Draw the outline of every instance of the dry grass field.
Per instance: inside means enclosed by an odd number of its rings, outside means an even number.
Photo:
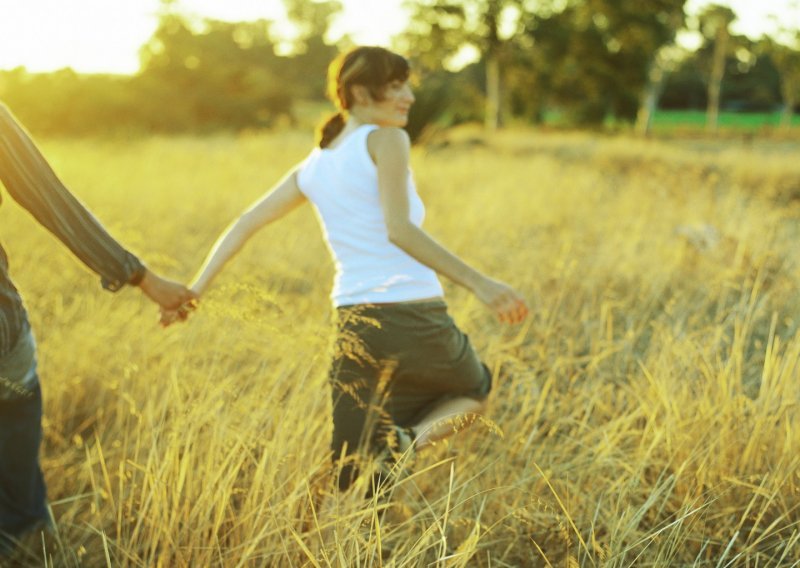
[[[260,234],[221,277],[188,324],[160,330],[155,308],[133,289],[111,294],[9,198],[0,211],[1,234],[37,333],[45,401],[43,464],[58,529],[55,539],[34,545],[23,566],[266,567],[783,566],[800,566],[800,144],[789,141],[644,141],[599,135],[511,131],[489,138],[463,130],[412,153],[418,188],[429,209],[426,227],[436,238],[479,268],[515,285],[527,296],[533,313],[521,327],[503,328],[467,292],[446,283],[451,312],[496,374],[488,419],[416,458],[414,474],[398,483],[387,502],[364,501],[361,489],[337,496],[324,478],[331,424],[325,375],[331,331],[328,293],[333,270],[310,207],[303,208]],[[187,280],[220,230],[310,148],[307,134],[277,133],[223,137],[40,141],[61,176],[117,237],[158,271]]]

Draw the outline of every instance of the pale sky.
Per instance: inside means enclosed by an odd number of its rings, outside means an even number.
[[[0,0],[0,69],[9,69],[22,65],[32,71],[47,71],[67,67],[83,72],[135,73],[138,69],[138,48],[152,35],[157,23],[158,0]],[[341,0],[345,11],[334,23],[331,35],[334,40],[346,33],[357,43],[389,46],[392,37],[404,29],[407,19],[401,0]],[[800,6],[797,0],[716,0],[732,7],[739,17],[733,30],[755,38],[766,32],[773,32],[777,26],[775,18],[785,27],[800,28]],[[290,27],[279,25],[285,14],[282,0],[178,0],[179,11],[205,17],[234,21],[252,20],[262,18],[279,22],[275,30],[278,34],[291,35]],[[711,0],[687,0],[687,13],[694,13]]]
[[[686,12],[691,15],[698,13],[705,6],[711,3],[730,6],[737,15],[737,19],[730,28],[734,33],[748,36],[752,39],[756,39],[766,33],[775,34],[782,28],[795,30],[800,29],[800,0],[687,0],[685,8]]]

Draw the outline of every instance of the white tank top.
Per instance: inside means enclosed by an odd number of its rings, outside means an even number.
[[[390,242],[379,198],[377,168],[368,152],[367,136],[379,126],[370,124],[360,126],[333,148],[315,148],[301,165],[297,177],[298,186],[313,204],[336,267],[336,274],[331,296],[335,307],[354,304],[411,301],[443,295],[443,290],[435,272]],[[409,172],[407,181],[410,219],[415,226],[421,226],[425,211]]]

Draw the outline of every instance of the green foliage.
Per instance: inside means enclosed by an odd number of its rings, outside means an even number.
[[[437,69],[466,46],[472,47],[480,51],[485,73],[484,83],[485,101],[484,119],[488,127],[495,128],[501,124],[503,107],[501,99],[502,85],[502,69],[506,63],[509,41],[519,32],[519,10],[524,2],[520,0],[425,0],[408,4],[412,9],[411,23],[408,32],[401,37],[401,42],[409,53],[427,70]]]
[[[443,70],[424,73],[423,78],[414,89],[416,101],[412,107],[406,128],[412,140],[416,141],[443,128],[471,121],[480,121],[482,117],[483,94],[479,87],[480,77],[483,73],[480,65],[474,65],[457,73]]]
[[[135,128],[141,117],[138,111],[138,98],[132,86],[130,78],[110,75],[80,75],[69,69],[46,74],[29,74],[23,67],[0,74],[0,97],[20,118],[29,129],[41,134],[62,134],[66,133],[82,135],[111,130],[120,131]]]
[[[659,49],[673,40],[684,20],[683,7],[686,0],[659,0],[649,3],[647,11],[637,4],[620,0],[598,0],[530,3],[519,0],[468,2],[452,0],[428,0],[415,5],[410,31],[403,39],[425,69],[438,66],[466,43],[480,50],[482,66],[496,57],[501,67],[503,107],[513,115],[535,122],[541,121],[547,107],[560,108],[575,124],[602,124],[609,116],[624,120],[634,120],[642,91],[647,83],[649,69]],[[476,76],[475,87],[481,88],[483,79]]]
[[[772,54],[743,38],[737,38],[746,54],[752,54],[752,61],[740,61],[733,52],[726,57],[725,71],[721,84],[721,109],[748,111],[767,111],[775,109],[781,102],[781,77]],[[661,99],[661,107],[667,109],[696,109],[705,108],[707,104],[707,88],[709,73],[709,62],[712,46],[706,45],[689,55],[668,78]]]
[[[800,30],[795,30],[790,34],[791,44],[781,44],[770,38],[765,38],[759,43],[758,50],[768,55],[779,75],[779,86],[784,109],[783,116],[783,126],[790,126],[794,109],[800,99]]]
[[[570,2],[563,10],[529,14],[525,23],[525,34],[531,57],[530,67],[539,78],[538,84],[548,88],[550,103],[565,110],[573,122],[580,124],[600,124],[609,116],[619,119],[632,121],[635,117],[641,93],[648,81],[648,71],[660,47],[671,42],[683,22],[683,6],[686,0],[660,0],[649,3],[647,10],[636,4],[619,0],[590,0],[583,2]]]
[[[406,3],[411,12],[409,29],[397,39],[402,50],[415,60],[418,66],[426,70],[435,70],[441,68],[443,62],[454,55],[467,43],[475,46],[476,40],[481,41],[477,28],[478,24],[465,8],[466,3],[458,0],[422,0]],[[486,2],[478,2],[482,6]]]
[[[709,42],[713,42],[719,37],[720,33],[726,33],[730,26],[736,19],[736,14],[730,7],[717,4],[710,4],[703,9],[698,18],[700,31],[704,37]]]
[[[147,106],[144,115],[153,119],[147,126],[152,130],[210,130],[222,127],[239,128],[250,126],[268,126],[277,116],[290,114],[292,93],[280,79],[286,62],[277,56],[268,32],[268,22],[236,23],[205,21],[200,32],[195,32],[181,17],[169,15],[163,18],[157,31],[141,51],[142,69],[133,84],[142,94],[142,104]]]
[[[287,14],[294,24],[301,29],[294,46],[294,52],[291,58],[291,64],[287,65],[282,81],[294,86],[296,96],[314,99],[324,95],[325,89],[327,66],[338,53],[337,46],[325,43],[325,35],[333,17],[342,9],[341,3],[335,0],[312,2],[308,0],[283,0],[287,7]]]

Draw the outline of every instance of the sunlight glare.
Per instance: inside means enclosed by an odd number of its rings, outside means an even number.
[[[36,0],[0,3],[0,69],[12,69],[21,65],[34,72],[47,71],[68,67],[80,72],[135,73],[139,67],[138,51],[156,29],[158,13],[162,9],[159,0]],[[392,37],[404,31],[408,20],[408,13],[401,0],[341,0],[343,11],[332,21],[327,40],[335,43],[347,35],[351,43],[391,46]],[[192,16],[231,21],[248,21],[266,19],[274,22],[271,30],[279,43],[293,40],[294,28],[286,19],[286,10],[282,0],[176,0],[174,6],[178,12]],[[800,29],[800,8],[797,0],[728,0],[720,3],[730,5],[739,16],[733,27],[734,33],[743,33],[754,39],[766,31],[773,32],[781,27]],[[686,8],[688,14],[695,14],[711,0],[688,0]]]
[[[0,7],[0,69],[10,69],[24,65],[29,71],[48,71],[69,67],[81,72],[100,72],[133,73],[139,68],[138,49],[154,31],[157,23],[155,17],[156,2],[109,2],[105,0],[27,0]]]

